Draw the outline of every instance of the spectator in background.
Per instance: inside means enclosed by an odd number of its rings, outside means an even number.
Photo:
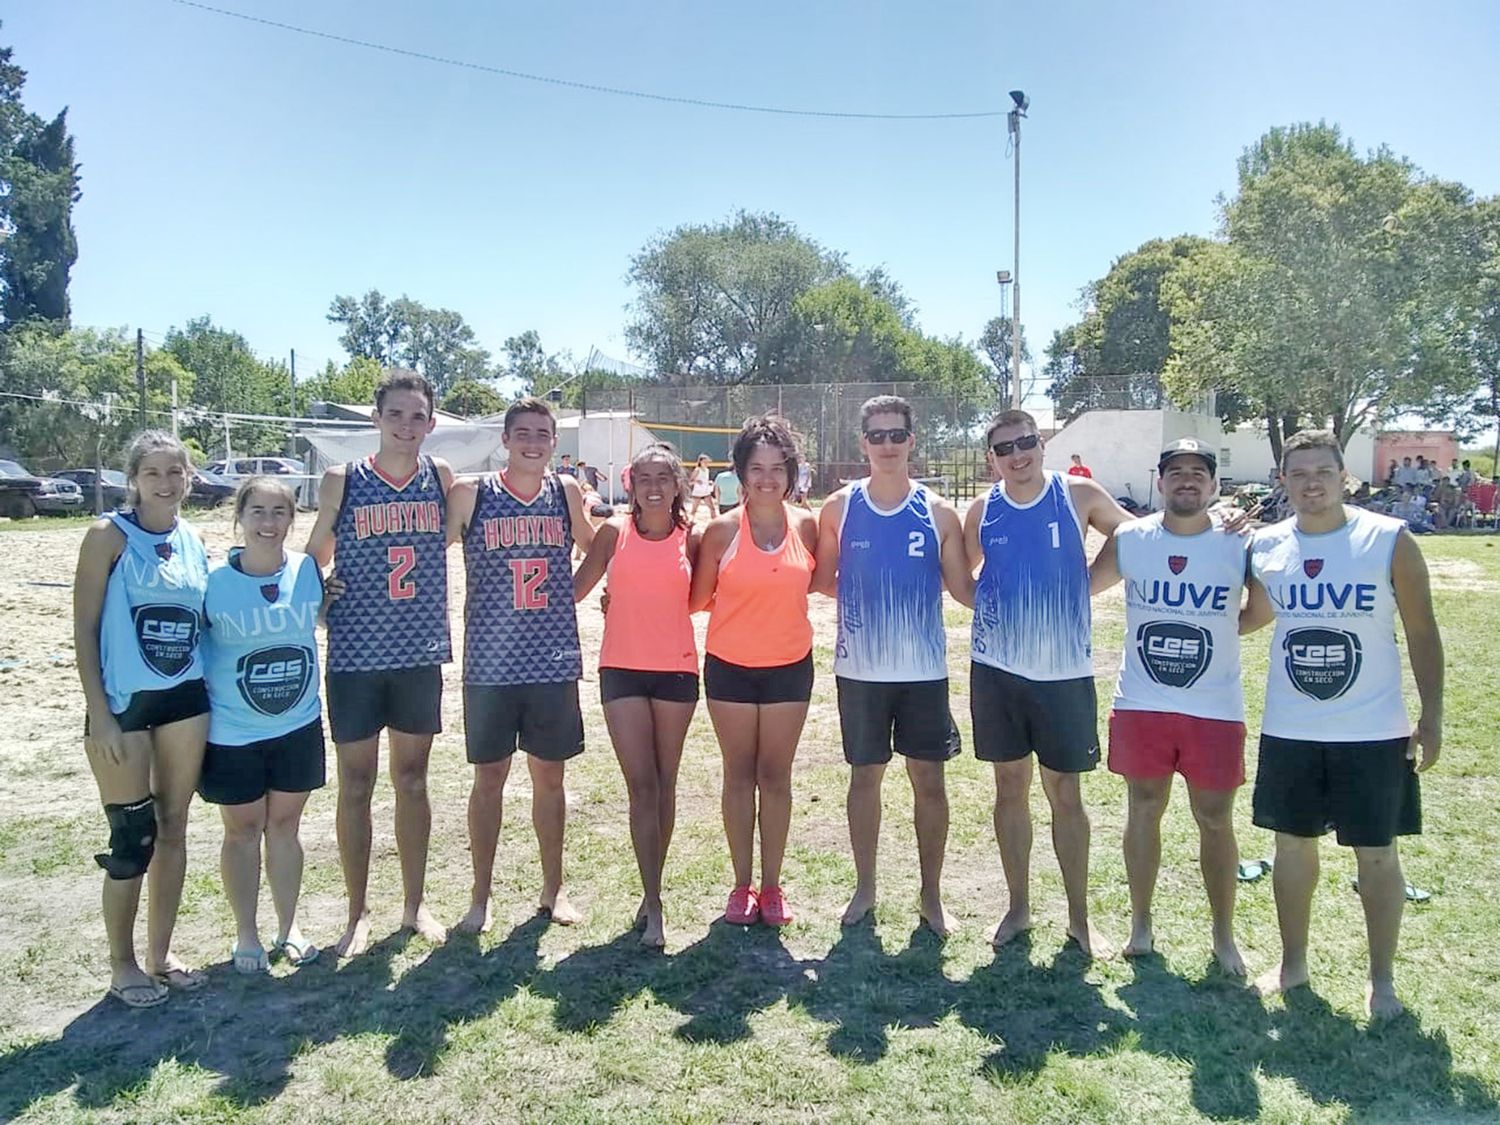
[[[794,502],[804,508],[809,508],[808,498],[811,490],[812,482],[812,465],[805,460],[800,463],[795,489]]]
[[[556,471],[558,476],[571,476],[577,478],[577,470],[572,464],[571,455],[565,453],[561,455],[559,468]]]
[[[1071,465],[1067,471],[1068,475],[1092,479],[1092,472],[1087,466],[1083,464],[1080,454],[1075,453],[1071,455]]]
[[[713,483],[714,501],[718,512],[722,513],[734,509],[740,502],[740,482],[732,464],[715,476]]]
[[[1399,485],[1398,474],[1400,466],[1397,460],[1393,458],[1389,463],[1383,482],[1386,487],[1393,487]]]
[[[1390,514],[1405,521],[1412,532],[1417,533],[1433,532],[1434,527],[1428,511],[1426,499],[1413,485],[1403,488],[1399,499],[1391,505]]]
[[[1417,482],[1416,470],[1410,457],[1404,457],[1401,466],[1394,472],[1392,485],[1399,488],[1408,488]]]
[[[599,485],[600,477],[597,469],[587,464],[584,460],[580,459],[577,464],[574,475],[582,484],[584,483],[597,494]]]
[[[1413,483],[1419,490],[1429,490],[1434,481],[1434,466],[1422,455],[1417,455]]]
[[[1478,479],[1473,471],[1469,460],[1463,460],[1454,477],[1454,482],[1461,491],[1466,491]],[[1457,461],[1454,466],[1459,466]]]

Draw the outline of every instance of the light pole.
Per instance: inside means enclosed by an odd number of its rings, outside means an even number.
[[[1019,89],[1008,92],[1015,106],[1007,115],[1008,129],[1014,156],[1014,251],[1012,287],[1012,333],[1011,337],[1012,363],[1012,409],[1020,409],[1022,400],[1021,375],[1019,259],[1020,249],[1020,150],[1021,134],[1020,123],[1029,107],[1029,98]]]

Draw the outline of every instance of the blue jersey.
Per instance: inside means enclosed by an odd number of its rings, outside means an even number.
[[[838,621],[834,667],[835,675],[863,681],[900,682],[941,680],[947,677],[945,632],[943,623],[940,542],[932,511],[932,497],[924,486],[913,483],[905,501],[891,512],[874,507],[863,480],[850,485],[840,524],[837,600]]]
[[[441,478],[431,458],[422,454],[413,475],[403,482],[386,477],[371,458],[347,464],[344,495],[335,524],[335,569],[347,590],[331,607],[328,616],[328,666],[332,672],[378,671],[435,665],[452,660],[448,617],[445,496]]]
[[[1008,499],[1003,482],[995,484],[985,499],[979,538],[984,560],[977,584],[972,627],[972,660],[1027,679],[1047,681],[1092,677],[1091,616],[1084,535],[1071,499],[1066,476],[1047,470],[1041,495],[1021,506]]]
[[[145,690],[163,690],[204,675],[199,644],[208,567],[205,549],[195,530],[180,518],[167,533],[152,533],[139,526],[132,513],[114,513],[106,517],[125,535],[125,548],[108,575],[100,625],[100,651],[104,685],[112,713],[124,712],[133,694]]]
[[[572,582],[573,535],[566,494],[559,478],[549,473],[530,502],[515,496],[498,473],[486,476],[479,484],[473,513],[463,543],[467,581],[464,681],[478,686],[567,682],[582,677],[582,665]]]
[[[284,565],[274,575],[247,575],[235,565],[241,549],[235,547],[228,562],[215,567],[209,575],[204,609],[208,627],[204,644],[205,679],[211,703],[209,742],[238,746],[291,733],[320,719],[316,623],[323,592],[320,570],[311,556],[286,550]]]

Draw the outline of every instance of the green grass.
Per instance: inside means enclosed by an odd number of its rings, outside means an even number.
[[[523,769],[513,771],[499,868],[495,933],[434,947],[391,934],[398,900],[388,790],[377,798],[373,897],[380,940],[366,957],[251,980],[223,965],[230,934],[216,873],[217,815],[195,806],[179,945],[186,957],[214,965],[210,989],[142,1014],[97,1001],[105,968],[92,853],[103,840],[88,799],[25,818],[0,805],[0,924],[11,943],[0,952],[0,1118],[27,1121],[749,1121],[1170,1121],[1260,1119],[1279,1123],[1500,1119],[1500,972],[1489,952],[1500,918],[1492,885],[1500,846],[1500,698],[1491,666],[1500,629],[1500,537],[1424,539],[1446,641],[1448,686],[1444,757],[1423,780],[1427,832],[1402,846],[1409,879],[1436,892],[1431,904],[1408,911],[1397,972],[1411,1015],[1376,1029],[1363,1019],[1364,934],[1349,854],[1327,844],[1314,924],[1314,991],[1265,1002],[1211,972],[1194,830],[1180,786],[1167,817],[1157,908],[1158,957],[1090,964],[1063,943],[1061,892],[1039,793],[1033,870],[1039,927],[996,956],[985,940],[1005,901],[990,821],[991,778],[969,755],[951,766],[947,900],[965,928],[944,945],[914,925],[916,881],[909,790],[898,766],[887,773],[881,900],[874,926],[842,930],[836,920],[853,878],[843,819],[844,768],[826,649],[795,781],[796,808],[785,879],[799,920],[782,934],[715,924],[729,880],[717,808],[718,754],[705,713],[694,720],[681,778],[679,827],[667,871],[668,954],[644,953],[627,929],[638,893],[619,777],[596,707],[586,705],[590,751],[570,766],[569,876],[588,918],[576,929],[549,928],[530,914],[539,879]],[[449,920],[461,913],[468,883],[461,734],[451,729],[436,744],[431,781],[435,826],[429,881],[435,911]],[[1094,821],[1092,903],[1099,926],[1122,940],[1128,907],[1120,849],[1124,786],[1102,769],[1083,783]],[[336,937],[342,900],[331,827],[332,793],[322,792],[309,805],[304,925],[321,942]],[[1278,949],[1269,881],[1242,888],[1237,931],[1253,972],[1274,964]],[[1268,635],[1244,645],[1250,717],[1258,715]],[[1122,621],[1117,593],[1098,603],[1098,647],[1118,650]],[[965,648],[953,648],[954,709],[968,743]],[[1245,855],[1267,854],[1270,835],[1249,826],[1248,792],[1236,806]],[[36,782],[35,760],[7,752],[0,783]],[[949,610],[949,629],[962,629],[967,614]]]

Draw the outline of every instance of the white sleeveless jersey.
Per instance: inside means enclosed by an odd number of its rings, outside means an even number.
[[[1192,535],[1179,535],[1166,530],[1161,513],[1123,524],[1115,534],[1119,569],[1125,584],[1126,628],[1124,652],[1112,707],[1118,710],[1166,712],[1233,722],[1243,721],[1244,709],[1240,673],[1238,623],[1249,540],[1214,528]]]
[[[1402,697],[1400,659],[1395,638],[1396,607],[1391,577],[1392,553],[1405,522],[1356,508],[1345,508],[1346,524],[1329,533],[1309,534],[1297,531],[1294,517],[1256,533],[1251,548],[1252,574],[1267,590],[1276,615],[1262,727],[1263,733],[1282,738],[1326,742],[1365,742],[1407,737],[1412,731]]]

